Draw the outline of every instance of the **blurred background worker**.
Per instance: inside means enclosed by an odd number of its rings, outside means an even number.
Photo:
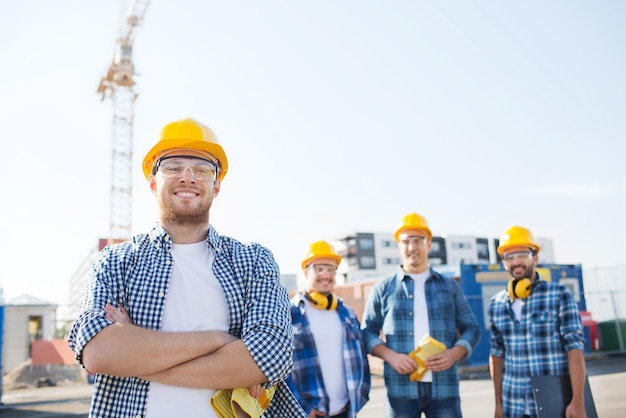
[[[458,283],[441,275],[429,267],[428,256],[432,243],[432,233],[425,218],[414,212],[403,217],[394,235],[403,262],[394,274],[375,283],[369,295],[364,313],[362,327],[367,348],[371,354],[384,360],[384,376],[387,392],[386,417],[419,418],[423,413],[428,417],[461,417],[457,362],[469,356],[478,344],[480,336],[480,328],[464,294]],[[409,355],[418,345],[424,336],[431,336],[448,347],[445,351],[428,358],[425,365],[429,369],[420,381],[413,381],[410,376],[419,366]],[[382,330],[384,341],[380,336]]]
[[[536,271],[540,246],[529,229],[519,226],[512,226],[502,234],[497,251],[502,258],[503,265],[512,277],[507,287],[491,298],[488,311],[491,335],[490,346],[490,368],[495,390],[495,417],[537,417],[538,412],[532,394],[530,376],[570,374],[572,399],[567,408],[566,417],[585,417],[584,392],[586,373],[584,354],[583,328],[576,301],[568,288],[560,284],[543,280]]]
[[[333,293],[337,269],[341,259],[332,246],[324,241],[317,241],[310,245],[301,264],[306,280],[304,293],[298,293],[291,299],[291,309],[294,338],[294,366],[291,378],[292,388],[309,417],[332,417],[353,418],[368,400],[371,380],[367,356],[361,336],[359,320],[352,309]]]

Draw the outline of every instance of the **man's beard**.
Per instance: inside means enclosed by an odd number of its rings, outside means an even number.
[[[161,209],[161,217],[167,224],[182,227],[205,226],[209,216],[209,212],[211,205],[211,201],[204,203],[200,206],[196,208],[184,210],[178,209],[174,209],[162,200],[159,202]]]
[[[521,276],[516,270],[516,275],[511,275],[516,279],[521,279],[523,278],[534,279],[535,272],[534,271],[534,267],[532,266],[525,266],[521,269],[523,270]]]

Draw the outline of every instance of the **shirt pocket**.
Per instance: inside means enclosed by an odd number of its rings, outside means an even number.
[[[556,315],[549,311],[542,311],[540,312],[536,312],[531,315],[530,324],[531,336],[536,339],[548,339],[552,338],[558,334],[558,319]]]

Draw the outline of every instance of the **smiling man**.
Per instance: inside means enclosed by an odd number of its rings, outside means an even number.
[[[209,399],[220,389],[232,389],[260,385],[276,389],[264,417],[306,417],[295,397],[284,382],[291,372],[293,339],[287,291],[279,282],[279,269],[270,251],[257,243],[243,243],[218,233],[209,221],[210,209],[228,169],[226,154],[210,127],[188,117],[165,125],[156,141],[143,160],[143,172],[159,207],[158,224],[147,234],[137,234],[129,241],[108,246],[102,250],[92,265],[85,297],[69,336],[69,344],[80,364],[96,375],[90,417],[217,417]],[[109,314],[112,307],[124,313],[120,320]]]
[[[420,418],[423,414],[430,418],[461,418],[457,362],[471,354],[480,340],[480,328],[466,298],[457,282],[443,276],[430,268],[428,256],[432,243],[432,233],[425,218],[417,213],[409,213],[402,218],[394,234],[402,261],[395,273],[376,282],[369,294],[364,314],[362,327],[367,348],[371,354],[384,360],[384,374],[387,396],[385,414],[386,418]],[[428,370],[415,381],[412,376],[420,366],[410,354],[415,350],[423,339],[430,337],[445,345],[446,349],[442,352],[428,357],[424,366]]]
[[[490,345],[490,367],[495,393],[495,417],[523,418],[539,416],[532,394],[531,376],[570,374],[572,399],[566,410],[565,417],[586,417],[584,401],[584,390],[586,373],[582,324],[575,299],[567,287],[558,283],[542,280],[536,269],[540,247],[529,229],[514,224],[502,234],[497,251],[502,258],[503,265],[512,277],[506,288],[491,298],[488,310],[491,336]]]
[[[294,334],[294,369],[291,377],[292,387],[310,418],[319,417],[353,418],[369,399],[370,381],[370,371],[367,356],[361,335],[359,321],[353,310],[333,293],[338,266],[342,259],[326,241],[316,241],[309,246],[301,264],[306,280],[304,292],[296,294],[291,300],[291,309]]]

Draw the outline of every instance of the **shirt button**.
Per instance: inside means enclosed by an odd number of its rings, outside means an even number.
[[[410,293],[409,298],[412,299],[413,297],[412,293],[411,295]]]
[[[161,298],[165,297],[165,293],[161,291],[161,293],[160,291],[158,295],[160,299]]]
[[[166,265],[171,265],[172,261],[171,263],[171,260],[166,260],[166,264],[165,262]]]
[[[411,312],[410,311],[409,316],[413,316],[413,312]]]

